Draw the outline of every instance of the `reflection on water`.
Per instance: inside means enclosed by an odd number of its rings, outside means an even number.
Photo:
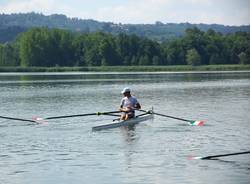
[[[91,127],[112,122],[113,117],[105,116],[92,116],[49,120],[47,124],[36,124],[0,119],[0,183],[11,183],[15,184],[30,183],[110,183],[131,183],[135,184],[144,183],[229,183],[248,183],[250,179],[249,167],[250,169],[249,155],[245,155],[212,161],[196,160],[191,161],[187,159],[188,155],[202,156],[250,150],[250,130],[249,125],[250,113],[250,72],[218,72],[184,73],[179,72],[175,73],[20,73],[0,73],[0,115],[28,119],[35,116],[44,118],[46,117],[118,110],[121,97],[120,91],[126,86],[131,86],[133,94],[137,97],[145,110],[154,107],[155,112],[186,119],[205,120],[207,125],[202,127],[188,126],[186,122],[155,116],[153,121],[147,121],[133,127],[127,127],[97,132],[92,132]]]
[[[121,73],[113,72],[94,73],[88,72],[82,73],[0,73],[0,83],[58,83],[85,82],[87,83],[92,82],[112,82],[133,81],[137,81],[141,80],[144,82],[162,82],[167,81],[178,82],[176,81],[185,82],[189,82],[187,81],[196,82],[213,80],[230,79],[234,79],[239,77],[242,79],[249,78],[249,72],[217,72],[219,73],[213,72],[188,72],[184,73],[180,72],[147,72],[136,72],[132,73],[128,72]]]

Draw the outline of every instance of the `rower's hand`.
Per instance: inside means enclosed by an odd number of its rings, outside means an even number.
[[[129,108],[119,108],[119,111],[124,112],[128,112],[132,110]]]
[[[123,108],[119,108],[120,113],[121,112],[125,112],[125,109]]]

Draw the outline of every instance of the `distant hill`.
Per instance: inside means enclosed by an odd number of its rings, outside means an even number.
[[[125,33],[130,34],[135,34],[142,37],[146,37],[160,42],[166,40],[182,36],[187,28],[196,27],[203,31],[207,31],[208,29],[212,29],[223,34],[233,33],[239,31],[250,32],[250,25],[244,26],[227,26],[215,24],[198,24],[182,23],[178,24],[174,23],[163,23],[158,21],[154,24],[119,24],[108,22],[101,22],[89,19],[69,18],[64,15],[59,14],[55,14],[47,16],[32,12],[34,13],[5,14],[0,14],[0,43],[10,42],[15,39],[18,34],[27,30],[32,27],[40,27],[57,28],[80,32],[92,32],[101,31],[113,34]]]

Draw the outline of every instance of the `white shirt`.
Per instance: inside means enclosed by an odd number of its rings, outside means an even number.
[[[136,98],[133,96],[128,97],[130,98],[126,97],[122,98],[121,103],[120,104],[122,108],[133,107],[135,107],[138,102]]]

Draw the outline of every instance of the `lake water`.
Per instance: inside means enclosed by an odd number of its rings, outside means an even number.
[[[76,184],[84,183],[97,184],[171,184],[175,183],[210,184],[219,184],[223,183],[232,184],[245,184],[250,182],[250,154],[219,158],[221,160],[189,160],[189,156],[204,156],[237,152],[250,150],[250,72],[213,72],[191,73],[186,73],[30,73],[0,73],[0,116],[5,116],[29,119],[36,116],[44,118],[54,116],[111,111],[118,109],[121,97],[120,91],[127,86],[131,87],[133,93],[139,100],[144,110],[154,107],[155,112],[187,119],[200,120],[206,120],[205,127],[189,126],[186,122],[157,116],[151,121],[144,122],[138,125],[132,130],[124,128],[119,128],[97,132],[92,132],[91,127],[112,122],[113,117],[107,116],[93,116],[51,120],[46,123],[40,124],[10,120],[0,119],[0,184],[25,184],[29,183],[40,184],[67,184],[71,183]]]

